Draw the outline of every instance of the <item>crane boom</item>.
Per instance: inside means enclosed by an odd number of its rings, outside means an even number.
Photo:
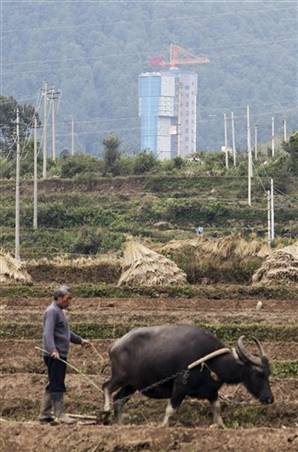
[[[149,60],[149,64],[153,66],[158,66],[175,68],[179,65],[207,64],[211,62],[207,56],[196,56],[192,54],[186,49],[180,46],[171,43],[170,48],[170,62],[165,61],[162,57],[154,57]]]

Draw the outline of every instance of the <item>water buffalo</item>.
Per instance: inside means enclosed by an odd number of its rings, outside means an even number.
[[[224,348],[224,344],[208,331],[204,329],[189,325],[166,325],[162,326],[143,327],[134,329],[116,341],[111,347],[109,352],[112,370],[112,378],[103,384],[105,400],[104,407],[105,412],[109,413],[113,402],[116,416],[120,422],[124,404],[135,391],[140,391],[148,397],[160,399],[169,398],[164,419],[163,425],[168,425],[170,417],[180,405],[186,396],[201,399],[207,399],[211,404],[214,424],[223,426],[223,422],[220,412],[220,403],[218,399],[218,391],[223,384],[237,384],[242,383],[250,393],[264,404],[273,403],[273,397],[269,383],[270,369],[269,362],[259,341],[254,338],[258,351],[258,355],[253,355],[244,348],[243,341],[243,336],[238,339],[235,349],[225,351],[222,355],[209,359],[205,364],[196,366],[186,372],[185,371],[191,363],[217,350]],[[167,380],[156,385],[155,383],[165,379]],[[113,399],[112,393],[118,390]]]

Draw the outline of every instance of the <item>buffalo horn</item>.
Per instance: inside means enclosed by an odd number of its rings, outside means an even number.
[[[259,356],[261,357],[265,357],[266,356],[262,345],[260,341],[257,338],[253,337],[252,338],[256,344],[258,348],[259,352]]]
[[[244,336],[242,336],[238,339],[237,344],[237,352],[239,356],[239,357],[242,361],[250,363],[255,365],[259,367],[262,366],[262,362],[260,357],[257,357],[253,355],[247,350],[245,348],[243,342]]]

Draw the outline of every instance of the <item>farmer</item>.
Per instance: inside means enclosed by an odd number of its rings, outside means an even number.
[[[70,342],[84,346],[90,346],[90,342],[70,331],[68,323],[63,310],[69,307],[72,297],[71,290],[66,286],[62,286],[54,291],[54,301],[49,305],[44,314],[43,325],[43,340],[44,360],[47,367],[48,375],[48,381],[41,405],[39,420],[43,422],[50,422],[54,420],[51,410],[53,408],[55,418],[59,422],[69,424],[76,422],[64,413],[64,402],[65,382],[66,364],[59,359],[60,358],[66,362],[70,344]]]

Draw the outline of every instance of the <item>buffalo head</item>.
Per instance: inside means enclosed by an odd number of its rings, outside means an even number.
[[[268,359],[265,354],[262,346],[259,340],[253,337],[253,339],[257,346],[258,350],[258,355],[251,354],[244,346],[243,342],[244,336],[241,336],[237,342],[236,351],[240,361],[244,364],[243,375],[243,384],[249,392],[263,404],[269,404],[273,403],[274,399],[270,386],[269,379],[271,372]]]

